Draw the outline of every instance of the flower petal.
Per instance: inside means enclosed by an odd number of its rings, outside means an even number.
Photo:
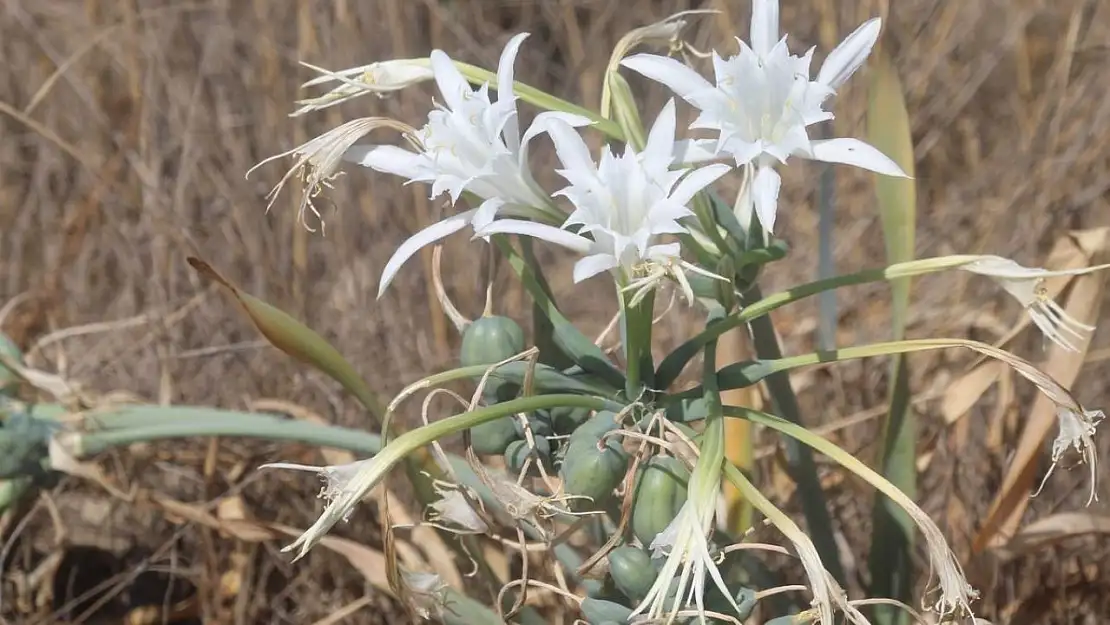
[[[618,261],[614,256],[607,254],[595,254],[583,258],[576,262],[573,271],[573,282],[578,283],[605,271],[612,269],[618,266]]]
[[[563,175],[568,178],[584,175],[593,176],[597,170],[588,147],[576,130],[569,125],[558,120],[551,120],[547,131],[555,145],[556,151],[561,163],[572,176]]]
[[[715,160],[721,157],[716,150],[717,141],[709,139],[687,139],[674,142],[674,162],[681,164],[691,164]]]
[[[752,49],[761,57],[767,57],[779,38],[779,0],[754,0],[753,5],[750,31],[750,37],[752,44]]]
[[[522,137],[519,153],[519,161],[524,169],[528,160],[528,145],[532,139],[541,134],[549,132],[553,123],[561,123],[575,128],[588,126],[593,123],[589,118],[579,115],[556,111],[545,111],[536,115],[531,124]]]
[[[505,234],[515,234],[534,237],[556,244],[584,255],[592,249],[590,240],[581,236],[553,226],[523,220],[499,219],[476,232],[476,236],[487,236],[500,233]]]
[[[669,199],[683,205],[687,204],[695,194],[714,182],[733,168],[726,164],[720,163],[706,166],[689,173],[681,180],[672,192]]]
[[[477,208],[471,221],[471,224],[477,232],[481,230],[493,222],[496,217],[498,212],[506,203],[502,198],[491,198],[486,200]]]
[[[879,36],[881,29],[881,18],[874,18],[864,23],[840,43],[827,57],[818,74],[816,82],[823,84],[835,89],[848,80],[862,65],[870,53]]]
[[[502,52],[499,62],[497,77],[498,102],[509,102],[515,97],[513,92],[514,74],[514,64],[521,45],[530,34],[525,32],[517,34],[509,40]],[[511,115],[506,121],[503,131],[503,136],[509,150],[515,152],[519,149],[520,142],[519,123],[515,115]]]
[[[812,159],[825,162],[846,164],[855,166],[886,175],[900,177],[908,177],[904,171],[896,163],[874,147],[862,141],[851,138],[835,138],[835,139],[811,141]]]
[[[395,277],[402,265],[422,248],[461,230],[471,223],[472,218],[478,209],[472,209],[467,211],[448,217],[421,230],[403,242],[394,253],[385,266],[379,286],[378,297],[380,298],[386,289]]]
[[[714,88],[707,80],[692,69],[680,62],[672,58],[649,54],[638,54],[625,58],[620,64],[650,79],[664,84],[682,98],[694,104],[692,98],[696,99],[699,93]]]
[[[435,80],[438,88],[447,106],[452,110],[457,110],[463,106],[463,94],[471,92],[470,86],[446,53],[437,49],[431,52],[430,59]]]
[[[768,233],[772,233],[775,223],[777,211],[777,201],[781,184],[781,178],[775,169],[770,166],[762,166],[758,168],[753,182],[752,193],[756,215],[764,229]]]
[[[659,114],[650,131],[641,155],[649,168],[657,167],[666,169],[674,159],[673,149],[676,127],[676,115],[674,98],[668,100]]]
[[[376,171],[397,175],[412,180],[425,180],[422,164],[423,156],[393,145],[356,145],[348,149],[343,155],[342,160],[370,168]]]

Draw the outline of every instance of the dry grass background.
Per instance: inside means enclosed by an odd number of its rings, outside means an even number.
[[[720,8],[723,19],[704,21],[689,31],[697,43],[728,50],[732,33],[746,35],[748,2],[530,0],[329,2],[76,0],[8,1],[0,9],[0,300],[21,297],[2,329],[25,347],[56,330],[113,321],[66,335],[40,350],[34,362],[101,391],[124,389],[153,401],[243,407],[259,397],[291,400],[334,422],[359,426],[367,422],[330,383],[259,344],[232,306],[196,280],[183,261],[188,254],[206,258],[252,293],[292,312],[338,344],[383,394],[453,361],[456,341],[429,296],[427,267],[413,261],[385,297],[375,302],[379,271],[394,247],[436,211],[421,188],[402,188],[397,180],[360,171],[340,179],[324,237],[304,232],[294,215],[295,191],[264,213],[264,194],[283,172],[277,164],[244,181],[247,168],[357,114],[384,114],[417,123],[427,109],[430,90],[413,89],[388,100],[367,98],[303,119],[286,117],[310,72],[296,64],[302,60],[335,69],[442,49],[463,60],[494,68],[502,44],[514,31],[532,32],[517,62],[518,78],[567,98],[596,104],[608,50],[626,31],[686,8]],[[1072,229],[1110,225],[1110,55],[1110,3],[1094,0],[900,0],[885,7],[879,1],[784,0],[783,20],[796,48],[815,44],[824,52],[868,15],[887,13],[886,39],[908,92],[920,184],[918,255],[987,252],[1039,265],[1054,240]],[[166,578],[191,583],[199,598],[173,617],[129,614],[130,622],[158,622],[201,612],[209,623],[310,623],[364,596],[366,583],[340,559],[323,551],[292,567],[272,544],[243,545],[143,505],[66,479],[52,493],[71,545],[97,545],[119,557],[102,562],[75,557],[95,582],[119,572],[143,573],[152,591],[124,577],[104,614],[113,619],[140,602],[171,603]],[[211,501],[230,492],[240,494],[255,516],[303,526],[314,516],[311,481],[253,475],[250,466],[294,453],[287,447],[225,443],[145,446],[104,461],[115,480],[189,501]],[[985,592],[982,615],[1003,623],[1103,623],[1110,612],[1110,574],[1094,539],[1081,539],[1007,563],[970,568]],[[988,429],[1014,442],[1024,403],[1014,402],[999,422],[988,395],[967,436],[956,439],[937,417],[935,402],[923,404],[923,444],[933,456],[921,479],[923,503],[943,521],[962,556],[1006,468],[1008,446],[988,443]],[[1018,316],[1018,309],[987,283],[952,275],[916,283],[911,335],[944,334],[996,340]],[[810,374],[799,381],[812,421],[829,423],[883,403],[885,365],[870,362]],[[838,169],[836,263],[844,271],[882,262],[882,239],[868,176]],[[767,290],[813,277],[817,252],[812,169],[801,164],[788,170],[782,231],[793,247],[793,260],[769,270]],[[841,296],[840,344],[884,338],[886,289],[863,287]],[[471,317],[480,311],[477,248],[456,240],[447,247],[449,289]],[[1107,407],[1107,333],[1100,332],[1075,389],[1088,405]],[[594,284],[570,290],[568,272],[552,273],[572,317],[594,330],[608,320]],[[968,362],[961,354],[917,357],[915,388],[924,394],[943,390]],[[868,507],[861,488],[835,485],[837,511],[850,545],[864,545]],[[0,616],[13,624],[77,618],[63,586],[78,585],[71,572],[51,605],[23,615],[7,585]],[[775,315],[789,351],[813,346],[816,306],[806,302]],[[838,99],[836,134],[861,136],[866,95],[862,77]],[[28,569],[56,547],[46,530],[24,532],[4,573]],[[1066,475],[1057,477],[1029,509],[1029,519],[1083,503]],[[376,623],[400,619],[389,600],[378,595],[343,622]],[[838,440],[864,452],[875,437],[873,421],[841,431]],[[520,294],[505,276],[501,311],[525,321]],[[365,512],[341,533],[373,542],[373,514]],[[673,339],[694,331],[680,314],[665,324]],[[1040,341],[1029,339],[1020,352],[1038,358]],[[652,89],[648,110],[657,110],[663,95]],[[42,501],[29,511],[46,527]]]

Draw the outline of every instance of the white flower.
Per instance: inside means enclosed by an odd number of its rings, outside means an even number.
[[[694,214],[685,206],[695,194],[727,172],[729,167],[718,164],[695,170],[670,170],[674,158],[675,108],[672,100],[663,109],[650,131],[644,150],[638,153],[627,145],[620,157],[605,147],[599,163],[595,164],[584,141],[569,125],[555,120],[548,129],[563,167],[559,172],[570,184],[555,195],[563,195],[576,207],[562,227],[579,226],[579,234],[539,223],[517,220],[499,220],[478,231],[480,235],[515,233],[543,239],[585,255],[575,264],[573,276],[576,283],[605,271],[617,271],[622,285],[637,284],[636,280],[659,267],[671,267],[670,273],[683,281],[679,267],[694,268],[681,260],[679,243],[659,244],[658,235],[688,232],[678,221]]]
[[[343,173],[339,169],[345,155],[354,143],[376,128],[385,127],[404,129],[403,125],[386,118],[371,117],[356,119],[341,125],[290,150],[267,158],[248,170],[246,177],[259,167],[271,161],[292,155],[298,158],[294,164],[268,194],[267,212],[271,207],[287,181],[296,174],[303,176],[305,186],[298,212],[303,225],[310,231],[314,231],[305,220],[305,209],[311,210],[315,217],[322,222],[322,218],[314,203],[314,199],[326,188],[331,188],[331,181]]]
[[[471,225],[478,229],[492,221],[499,214],[535,219],[556,220],[563,216],[552,206],[550,198],[534,180],[528,168],[528,143],[554,120],[577,126],[587,125],[590,121],[582,117],[556,112],[540,113],[522,137],[519,128],[516,100],[512,89],[515,57],[528,33],[521,33],[511,39],[502,52],[498,70],[498,101],[490,103],[488,83],[473,90],[444,51],[434,50],[430,58],[435,80],[445,103],[429,113],[428,122],[417,134],[421,150],[414,152],[393,145],[357,146],[349,151],[343,158],[375,170],[404,177],[411,182],[432,183],[431,198],[446,192],[454,204],[466,190],[484,200],[478,207],[446,218],[421,230],[403,243],[386,264],[379,287],[379,296],[384,292],[402,265],[422,248]]]
[[[1052,448],[1052,463],[1036,493],[1039,493],[1065,453],[1072,447],[1083,455],[1083,461],[1090,467],[1091,489],[1087,505],[1097,500],[1097,456],[1093,437],[1096,431],[1097,425],[1106,417],[1102,411],[1075,410],[1062,406],[1057,406],[1057,412],[1059,431]]]
[[[864,62],[879,35],[881,23],[877,18],[864,23],[831,52],[814,81],[809,79],[813,48],[800,57],[790,54],[785,37],[779,38],[778,0],[755,0],[751,24],[751,47],[739,40],[740,53],[726,60],[714,53],[715,86],[676,59],[650,54],[633,55],[621,64],[651,79],[663,83],[702,112],[690,128],[719,131],[715,144],[707,149],[709,142],[700,141],[679,150],[687,160],[730,155],[738,166],[753,166],[746,204],[740,207],[741,220],[753,210],[767,233],[774,229],[781,179],[774,166],[785,163],[791,155],[825,162],[849,164],[891,176],[906,176],[899,166],[872,146],[853,138],[810,141],[806,127],[834,117],[821,106]]]
[[[1051,271],[1041,268],[1030,268],[1022,266],[1012,260],[995,256],[986,256],[981,259],[961,266],[963,270],[993,278],[1000,286],[1021,303],[1034,323],[1046,337],[1064,349],[1070,351],[1079,351],[1074,341],[1084,341],[1094,327],[1080,322],[1067,314],[1065,310],[1050,298],[1044,283],[1049,277],[1081,275],[1108,268],[1110,264],[1072,270]]]
[[[302,88],[334,82],[340,82],[339,86],[318,97],[304,99],[296,102],[301,107],[289,115],[294,118],[306,113],[327,108],[370,93],[383,97],[388,94],[434,78],[430,64],[424,59],[393,59],[333,72],[305,63],[300,64],[324,74],[301,85]]]
[[[312,472],[317,473],[325,483],[317,497],[325,500],[330,504],[350,496],[353,491],[349,486],[359,470],[372,461],[372,458],[341,465],[318,466],[289,463],[270,463],[262,465],[258,468],[287,469]],[[342,520],[346,521],[352,508],[347,508],[342,515]]]

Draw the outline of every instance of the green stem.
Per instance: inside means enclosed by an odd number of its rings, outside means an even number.
[[[761,298],[728,317],[708,325],[706,329],[671,352],[660,364],[656,373],[656,383],[661,388],[668,388],[683,370],[688,362],[710,341],[735,328],[767,314],[776,309],[822,292],[842,287],[926,274],[953,268],[973,262],[978,256],[945,256],[901,263],[882,268],[871,269],[807,283]]]
[[[651,358],[653,308],[654,300],[649,295],[634,306],[628,305],[633,293],[622,294],[618,293],[618,298],[621,304],[622,322],[624,326],[624,343],[626,358],[626,384],[625,388],[626,398],[630,401],[637,401],[642,399],[647,388],[652,388],[653,368]]]

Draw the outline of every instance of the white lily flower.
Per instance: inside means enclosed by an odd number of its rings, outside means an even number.
[[[1091,491],[1087,502],[1088,506],[1097,499],[1097,458],[1094,437],[1097,426],[1106,416],[1102,411],[1075,410],[1064,406],[1057,406],[1059,432],[1053,443],[1051,459],[1052,463],[1035,494],[1039,493],[1055,469],[1064,453],[1073,448],[1082,454],[1083,460],[1088,466],[1090,471]]]
[[[1070,351],[1079,351],[1074,341],[1083,341],[1096,328],[1080,322],[1067,314],[1065,310],[1049,297],[1044,280],[1052,277],[1081,275],[1108,268],[1110,264],[1072,270],[1051,271],[1041,268],[1027,268],[1009,259],[995,256],[985,256],[981,259],[961,266],[963,270],[993,278],[1000,286],[1021,303],[1034,323],[1046,337],[1064,349]]]
[[[726,173],[730,168],[722,163],[693,170],[672,170],[676,117],[673,99],[664,107],[651,129],[643,151],[638,153],[628,144],[620,157],[605,147],[598,165],[594,162],[585,143],[577,132],[567,124],[555,120],[548,129],[563,167],[559,172],[570,184],[556,194],[566,197],[576,207],[561,228],[528,221],[506,219],[498,220],[479,230],[477,234],[512,233],[540,238],[584,255],[574,266],[573,278],[576,283],[606,271],[615,271],[622,286],[632,284],[639,289],[652,288],[639,280],[645,276],[675,275],[682,285],[685,281],[680,269],[701,271],[680,259],[679,243],[659,244],[657,235],[685,233],[686,229],[678,220],[694,215],[686,206],[695,194]],[[565,227],[578,225],[580,234],[569,232]]]
[[[528,143],[556,120],[576,127],[590,124],[587,118],[558,112],[539,113],[522,137],[519,129],[516,102],[512,87],[516,54],[528,33],[522,33],[513,37],[503,50],[498,67],[498,101],[490,102],[487,83],[473,90],[445,52],[436,50],[431,53],[431,67],[444,103],[429,113],[428,123],[416,134],[421,150],[414,152],[393,145],[355,146],[344,155],[344,159],[383,172],[405,177],[411,182],[432,183],[431,198],[447,193],[454,204],[466,190],[484,200],[478,207],[453,215],[427,227],[405,241],[386,264],[379,287],[379,298],[404,263],[421,249],[471,225],[478,229],[492,221],[499,214],[532,219],[553,220],[561,217],[547,193],[535,182],[528,168]]]
[[[689,160],[731,156],[738,166],[751,167],[749,192],[738,214],[754,212],[766,232],[773,232],[781,179],[775,167],[794,155],[807,159],[852,165],[890,176],[907,176],[896,163],[862,140],[848,138],[809,140],[806,127],[834,117],[821,106],[863,63],[879,36],[881,21],[877,18],[864,23],[831,52],[814,80],[809,79],[813,48],[800,57],[789,53],[785,36],[779,39],[779,9],[777,0],[754,0],[751,27],[751,47],[739,39],[740,53],[726,60],[713,53],[716,84],[712,84],[688,66],[672,58],[648,54],[635,55],[622,60],[622,65],[665,85],[701,111],[691,128],[717,130],[717,141],[697,141],[680,146],[679,153]]]

